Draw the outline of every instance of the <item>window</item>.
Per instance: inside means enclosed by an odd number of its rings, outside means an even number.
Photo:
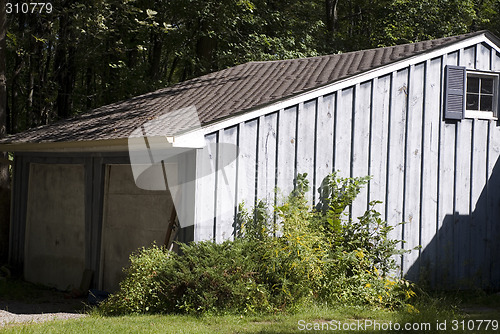
[[[445,69],[444,109],[444,118],[448,120],[460,120],[464,118],[495,119],[498,115],[497,110],[499,106],[498,100],[499,88],[499,74],[491,72],[484,72],[467,70],[465,67],[448,65]]]
[[[497,95],[498,77],[497,75],[484,74],[480,73],[468,72],[466,82],[466,104],[465,117],[476,118],[492,118],[496,117]]]

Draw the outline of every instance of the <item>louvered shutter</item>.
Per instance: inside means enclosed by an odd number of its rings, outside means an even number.
[[[464,118],[465,106],[465,96],[466,69],[465,67],[448,65],[445,69],[445,87],[444,110],[444,119],[450,119],[459,120]]]

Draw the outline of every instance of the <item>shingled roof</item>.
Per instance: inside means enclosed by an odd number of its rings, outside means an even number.
[[[0,144],[72,142],[119,139],[126,138],[140,125],[167,112],[194,105],[198,112],[200,121],[203,125],[255,109],[361,73],[411,57],[435,50],[465,39],[485,33],[484,31],[457,36],[396,46],[338,54],[299,59],[247,63],[196,78],[124,101],[104,106],[72,118],[49,125],[36,128],[4,138]],[[168,132],[163,135],[172,135],[186,129],[192,121],[180,119],[167,126]]]

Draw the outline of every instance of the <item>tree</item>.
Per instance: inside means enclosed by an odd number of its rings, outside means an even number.
[[[10,192],[10,180],[9,173],[8,156],[7,152],[0,152],[0,263],[6,261],[8,254],[8,245],[10,218],[10,202],[9,198]],[[7,115],[6,92],[6,21],[5,0],[0,0],[0,138],[5,137],[7,133]]]
[[[8,95],[7,132],[12,133],[70,116],[188,79],[245,62],[305,57],[379,47],[443,37],[486,28],[500,34],[497,17],[500,9],[500,0],[380,0],[376,1],[364,0],[208,0],[204,1],[190,0],[103,0],[90,2],[79,0],[59,0],[53,2],[53,12],[9,15],[7,37],[7,91]]]

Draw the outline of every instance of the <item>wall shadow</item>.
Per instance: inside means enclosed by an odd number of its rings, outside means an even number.
[[[435,235],[429,244],[420,250],[419,257],[406,273],[406,278],[413,281],[417,281],[431,288],[447,290],[456,289],[475,289],[500,290],[500,158],[496,163],[490,177],[482,191],[476,204],[472,203],[470,214],[462,214],[458,212],[445,216]]]

